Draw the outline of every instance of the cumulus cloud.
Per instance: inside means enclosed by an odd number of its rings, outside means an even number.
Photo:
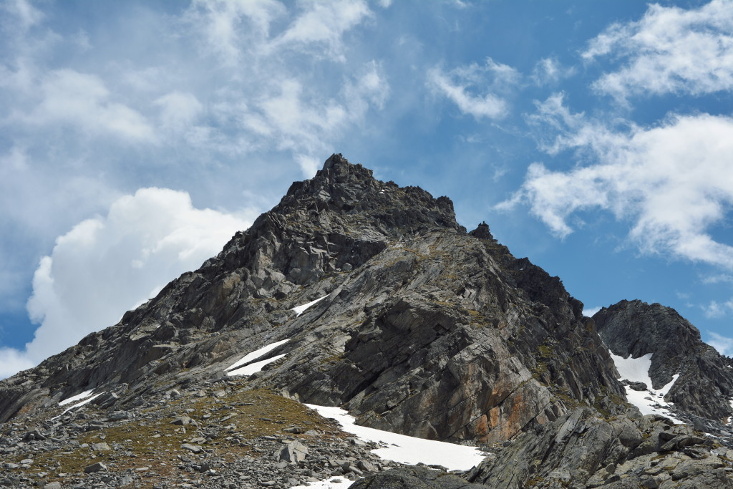
[[[462,113],[472,116],[476,119],[488,118],[493,119],[499,119],[505,117],[508,113],[509,107],[508,103],[502,95],[519,81],[520,75],[515,69],[507,65],[495,62],[489,57],[484,65],[472,64],[456,68],[447,72],[437,67],[428,72],[428,85],[436,92],[452,101]]]
[[[651,4],[640,21],[614,24],[590,42],[582,57],[588,61],[602,57],[622,60],[622,65],[617,70],[606,73],[592,85],[599,92],[609,94],[622,101],[633,95],[679,93],[698,95],[733,89],[733,4],[727,0],[714,0],[700,8],[687,10],[677,7],[665,7],[658,4]]]
[[[26,345],[26,350],[0,349],[0,364],[20,368],[26,368],[76,343],[87,334],[113,324],[119,320],[124,312],[140,304],[154,295],[169,281],[185,271],[197,268],[206,259],[216,254],[237,230],[246,229],[251,224],[252,212],[234,215],[208,209],[198,209],[193,206],[188,193],[160,188],[146,188],[120,198],[112,204],[107,215],[84,220],[67,233],[57,239],[51,255],[42,258],[33,278],[33,294],[26,305],[31,319],[40,324],[32,341]]]
[[[574,231],[567,218],[581,211],[598,208],[612,212],[618,220],[631,222],[629,237],[643,252],[668,254],[674,257],[719,266],[733,271],[733,246],[715,240],[710,229],[724,221],[733,202],[733,176],[730,171],[731,157],[733,153],[733,118],[703,114],[688,116],[673,115],[657,126],[648,128],[631,125],[627,131],[614,131],[598,123],[587,122],[582,115],[572,114],[562,105],[562,96],[555,96],[541,107],[538,113],[551,125],[566,129],[546,151],[556,153],[569,149],[586,153],[585,157],[592,162],[566,171],[551,171],[540,162],[530,165],[522,188],[509,200],[500,204],[498,208],[509,208],[526,201],[532,212],[548,225],[557,236],[564,237]]]
[[[0,348],[0,379],[3,379],[23,370],[25,370],[33,367],[37,364],[30,360],[24,352],[10,348]]]

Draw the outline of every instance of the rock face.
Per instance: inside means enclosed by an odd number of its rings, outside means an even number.
[[[427,438],[491,442],[509,439],[529,424],[550,422],[578,403],[614,409],[624,391],[614,377],[612,363],[590,322],[582,316],[582,304],[568,295],[561,283],[525,259],[516,259],[492,238],[486,224],[469,234],[456,222],[451,201],[446,196],[435,199],[422,189],[380,182],[366,169],[334,154],[313,179],[293,184],[278,206],[259,217],[248,231],[237,234],[218,256],[169,284],[155,299],[125,315],[119,324],[85,338],[80,344],[44,362],[40,367],[0,384],[0,421],[89,388],[116,393],[109,405],[127,407],[157,383],[180,383],[194,375],[215,376],[254,347],[285,338],[290,341],[270,353],[287,355],[252,379],[253,385],[274,388],[307,402],[346,406],[363,424]],[[289,309],[327,295],[325,299],[298,317]]]
[[[705,487],[732,488],[733,484],[728,458],[733,452],[725,448],[712,449],[712,440],[698,436],[687,425],[674,425],[664,418],[642,417],[629,413],[625,416],[604,419],[591,409],[579,408],[552,423],[525,432],[497,456],[486,460],[467,475],[469,481],[486,484],[494,489],[518,489],[526,487],[547,488],[604,488],[608,489]]]
[[[654,389],[658,389],[672,381],[674,375],[680,374],[665,399],[672,402],[682,413],[718,421],[726,421],[732,411],[729,399],[733,398],[733,361],[729,358],[722,356],[712,347],[702,342],[700,332],[673,309],[657,304],[649,304],[637,301],[623,301],[601,310],[593,316],[598,332],[613,353],[625,358],[629,356],[635,358],[652,353],[649,375]]]
[[[333,154],[313,179],[293,184],[278,205],[257,219],[249,230],[237,233],[217,256],[168,284],[153,300],[125,314],[118,324],[84,338],[79,344],[0,384],[0,420],[10,441],[24,437],[37,446],[13,445],[0,451],[17,455],[14,468],[22,467],[23,454],[63,449],[84,459],[89,448],[105,443],[115,450],[92,450],[94,457],[109,457],[107,469],[87,474],[95,484],[119,476],[122,466],[130,483],[139,479],[135,460],[149,459],[162,477],[198,487],[237,487],[236,479],[250,481],[241,487],[287,487],[324,473],[357,477],[378,466],[361,453],[344,456],[344,440],[318,439],[316,414],[303,414],[300,402],[344,406],[361,424],[425,438],[494,446],[495,455],[470,474],[472,486],[463,478],[432,478],[420,468],[367,479],[360,487],[561,487],[573,482],[613,484],[611,466],[638,459],[654,472],[654,456],[672,451],[694,460],[688,474],[698,474],[698,447],[713,448],[689,429],[673,428],[662,421],[643,418],[627,404],[612,361],[590,318],[583,317],[582,304],[567,293],[558,277],[552,277],[525,258],[517,259],[493,238],[486,222],[469,233],[456,222],[452,203],[447,197],[434,198],[422,189],[374,180],[371,171]],[[92,416],[83,428],[84,412],[65,413],[58,401],[87,391],[95,393],[87,405]],[[138,454],[137,433],[149,433],[143,446],[161,442],[160,449]],[[44,467],[77,467],[73,462],[44,455]],[[190,481],[181,471],[209,474],[210,482]],[[730,466],[723,456],[711,460],[716,471]],[[273,412],[255,414],[255,407],[266,399]],[[120,446],[128,450],[130,459],[114,459]],[[251,458],[227,462],[230,451]],[[254,366],[249,377],[228,375]],[[335,442],[340,458],[325,456]],[[59,431],[77,437],[60,443]],[[281,419],[286,410],[301,419]],[[100,437],[80,434],[87,430],[101,432]]]

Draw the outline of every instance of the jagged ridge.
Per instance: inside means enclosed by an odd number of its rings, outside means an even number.
[[[612,409],[623,392],[613,377],[612,365],[590,323],[582,317],[582,305],[567,294],[560,282],[526,260],[517,260],[491,237],[487,225],[468,235],[457,222],[449,198],[434,198],[422,189],[377,181],[370,171],[334,154],[312,180],[293,184],[278,206],[259,217],[249,230],[236,234],[219,255],[169,284],[155,299],[125,315],[118,325],[88,336],[81,343],[17,378],[6,381],[0,416],[4,421],[19,411],[91,388],[113,391],[112,404],[128,405],[157,385],[174,386],[194,376],[219,376],[231,360],[270,340],[292,338],[290,343],[272,354],[288,352],[288,357],[251,382],[255,385],[272,386],[306,401],[348,405],[364,423],[431,438],[499,440],[511,437],[529,423],[554,419],[576,401]],[[288,309],[326,294],[331,298],[315,307],[319,315],[294,318]]]

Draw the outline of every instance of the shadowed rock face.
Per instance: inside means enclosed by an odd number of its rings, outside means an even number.
[[[654,388],[658,389],[672,381],[675,374],[680,375],[665,398],[674,403],[677,408],[692,415],[719,421],[725,420],[732,414],[729,400],[733,395],[733,371],[731,359],[722,356],[712,347],[702,342],[700,332],[673,309],[657,304],[649,304],[637,300],[633,301],[622,301],[598,312],[593,317],[600,335],[613,353],[620,356],[637,358],[652,352],[651,365],[649,373]]]
[[[287,338],[291,340],[270,353],[288,355],[251,379],[252,386],[272,387],[308,402],[346,406],[364,424],[429,438],[492,441],[506,440],[530,424],[547,422],[566,412],[570,404],[581,403],[613,410],[623,391],[614,377],[612,364],[591,323],[582,316],[582,304],[568,295],[560,281],[524,259],[515,259],[506,248],[496,243],[485,224],[468,234],[456,221],[451,201],[444,197],[436,199],[422,189],[377,181],[369,170],[334,154],[312,180],[294,183],[277,207],[259,217],[248,231],[237,233],[219,255],[169,284],[155,299],[125,315],[119,324],[88,336],[81,343],[31,370],[0,383],[0,421],[89,388],[116,393],[109,402],[122,407],[157,389],[172,388],[193,378],[222,376],[222,370],[245,354],[265,344]],[[329,296],[298,317],[289,309],[325,295]]]

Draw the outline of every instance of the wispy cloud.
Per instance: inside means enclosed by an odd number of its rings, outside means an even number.
[[[477,119],[487,118],[492,119],[499,119],[505,117],[509,111],[509,105],[504,96],[506,92],[518,83],[521,76],[515,69],[507,65],[496,62],[489,57],[483,65],[473,64],[456,68],[447,72],[437,66],[429,71],[427,77],[428,85],[435,91],[453,102],[463,114],[470,115]]]
[[[733,338],[726,337],[721,335],[714,332],[709,332],[708,335],[709,337],[707,343],[714,347],[720,354],[728,356],[733,356]]]
[[[603,75],[593,85],[597,91],[611,95],[622,102],[634,95],[677,93],[699,95],[733,88],[733,4],[726,0],[714,0],[700,8],[687,10],[677,7],[667,7],[656,4],[650,5],[644,17],[638,21],[614,24],[590,42],[581,56],[588,61],[603,57],[622,60],[622,66]]]
[[[733,311],[733,301],[717,302],[719,301],[711,301],[706,305],[702,307],[705,317],[710,318],[721,318]]]
[[[144,116],[134,109],[111,98],[109,90],[98,76],[81,73],[70,69],[63,69],[50,72],[45,76],[40,85],[41,100],[27,116],[16,113],[13,118],[34,125],[67,125],[77,128],[83,134],[111,136],[119,140],[151,142],[154,140],[154,129]]]
[[[574,75],[577,71],[574,66],[563,66],[556,58],[551,57],[541,59],[535,66],[532,71],[531,78],[537,86],[556,84],[561,81]]]
[[[733,152],[733,118],[707,115],[671,116],[659,126],[647,128],[632,125],[625,131],[613,130],[598,122],[589,120],[581,114],[573,114],[562,104],[562,96],[554,96],[540,106],[537,117],[562,132],[546,151],[556,154],[569,149],[587,153],[584,158],[592,162],[566,171],[552,171],[540,163],[531,164],[521,190],[498,208],[508,208],[527,201],[532,212],[548,225],[557,236],[564,237],[573,231],[568,221],[569,216],[580,211],[598,208],[612,212],[618,220],[631,222],[629,237],[643,252],[668,254],[675,257],[720,266],[733,271],[733,247],[715,240],[709,231],[715,225],[723,222],[733,201],[733,179],[729,177],[730,156]]]
[[[287,47],[298,50],[310,50],[314,48],[321,54],[325,52],[330,58],[340,61],[346,61],[342,39],[345,33],[359,24],[372,15],[370,10],[364,1],[358,0],[347,2],[335,0],[329,1],[309,1],[304,3],[305,7],[295,20],[289,25],[287,29],[272,41],[272,48],[280,48]]]

